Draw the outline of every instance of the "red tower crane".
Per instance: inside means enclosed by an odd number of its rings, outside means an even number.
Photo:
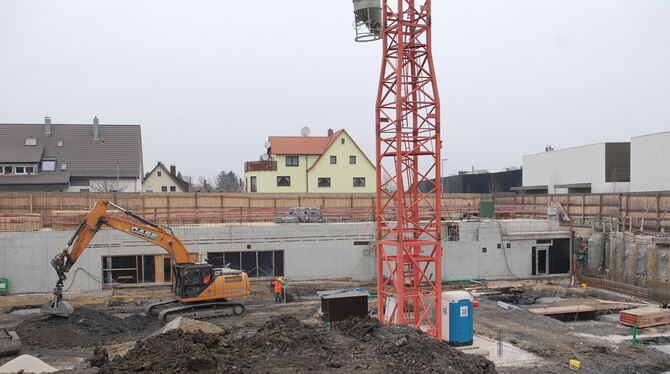
[[[377,168],[376,233],[378,302],[379,319],[384,323],[396,323],[414,326],[438,338],[442,337],[441,268],[441,173],[440,104],[432,57],[431,34],[431,0],[354,0],[356,41],[383,40],[383,56],[376,105],[376,164]]]

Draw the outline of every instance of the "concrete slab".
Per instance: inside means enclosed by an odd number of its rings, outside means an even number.
[[[498,356],[498,341],[486,337],[475,334],[473,341],[474,349],[468,350],[463,350],[464,353],[471,354],[478,354],[486,357],[490,360],[494,362],[497,367],[519,367],[535,365],[543,362],[543,359],[536,355],[518,348],[511,344],[503,341],[502,346],[502,354]]]

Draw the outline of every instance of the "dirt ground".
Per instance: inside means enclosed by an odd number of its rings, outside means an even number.
[[[25,343],[21,354],[28,353],[67,373],[184,372],[260,372],[275,373],[312,372],[431,373],[572,373],[567,364],[570,359],[580,359],[584,373],[659,373],[670,370],[670,356],[657,350],[652,346],[670,343],[670,328],[662,327],[641,330],[639,345],[633,348],[630,339],[631,329],[618,324],[609,313],[642,301],[591,288],[583,289],[554,285],[525,285],[523,294],[479,297],[480,305],[475,311],[475,333],[494,339],[501,335],[504,341],[540,357],[539,361],[515,366],[495,365],[480,356],[464,354],[415,330],[400,326],[382,327],[374,320],[342,323],[336,326],[324,326],[317,317],[320,303],[315,291],[361,287],[374,293],[374,284],[351,282],[299,282],[287,284],[290,303],[275,304],[268,282],[253,281],[252,296],[240,300],[246,307],[245,315],[206,320],[224,329],[224,333],[216,335],[177,332],[145,338],[162,325],[142,314],[148,304],[172,297],[168,287],[114,289],[94,293],[68,295],[77,312],[68,320],[50,320],[35,314],[35,310],[49,295],[21,295],[0,297],[0,326],[17,330]],[[546,305],[564,305],[577,302],[600,307],[596,320],[562,322],[548,317],[538,316],[522,311],[508,311],[495,304],[499,298],[525,309]],[[139,342],[125,358],[108,360],[100,347],[131,341]],[[370,308],[376,310],[375,299],[370,299]],[[92,368],[89,360],[93,358],[99,368]],[[0,358],[0,365],[13,358]]]

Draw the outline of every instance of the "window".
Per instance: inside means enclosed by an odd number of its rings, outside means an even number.
[[[286,166],[299,166],[299,156],[286,156],[286,160],[285,162]]]
[[[366,182],[364,177],[354,177],[353,180],[353,186],[356,187],[365,187]]]
[[[60,170],[64,171],[68,169],[67,168],[68,164],[66,163],[62,163],[60,169]]]
[[[147,186],[145,190],[145,192],[154,192],[153,187],[154,186]]]
[[[277,186],[290,186],[290,176],[278,176],[277,179]]]
[[[26,169],[25,170],[26,174],[34,174],[34,167],[32,166],[28,166],[24,168]]]
[[[349,158],[350,165],[351,164],[356,164],[356,157],[355,155],[351,155]]]
[[[139,255],[135,256],[102,256],[103,270],[103,283],[134,283],[155,282],[155,255],[150,255],[144,256]]]
[[[57,143],[57,147],[63,147],[64,143],[63,140],[58,140]]]
[[[161,171],[157,171],[157,176],[160,177],[162,176],[162,172]]]
[[[341,144],[345,144],[345,138],[341,138]]]
[[[215,267],[227,265],[231,268],[244,270],[250,278],[263,277],[275,277],[284,275],[284,252],[280,250],[278,251],[266,251],[222,252],[207,252],[207,260]]]
[[[25,145],[28,146],[33,146],[37,145],[37,139],[35,138],[27,138],[25,141]]]
[[[56,169],[56,161],[54,160],[43,160],[41,163],[41,170],[44,171],[55,171]]]
[[[331,178],[318,178],[318,187],[331,187]]]
[[[255,176],[251,176],[253,177],[250,177],[250,187],[251,191],[249,192],[257,192],[257,181]]]
[[[21,166],[16,166],[15,169],[15,174],[26,174],[25,167]]]
[[[170,186],[170,192],[176,192],[176,186]]]
[[[73,186],[84,186],[88,187],[90,183],[89,178],[71,178],[70,185]]]
[[[167,192],[168,190],[167,186],[162,186],[161,189],[162,192]]]
[[[333,156],[335,155],[331,156],[330,157],[330,164],[336,164],[337,162],[337,156]]]
[[[2,172],[3,170],[3,174],[10,175],[13,173],[13,169],[12,166],[4,166]]]

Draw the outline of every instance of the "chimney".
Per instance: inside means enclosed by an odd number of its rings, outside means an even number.
[[[47,117],[44,118],[44,134],[49,135],[49,136],[52,135],[52,129],[51,118],[47,116]]]
[[[177,175],[176,168],[176,166],[175,165],[171,165],[170,168],[170,173],[175,176]]]
[[[93,136],[94,140],[98,140],[100,139],[99,122],[99,121],[96,115],[93,120]]]
[[[327,136],[332,136],[333,134],[334,133],[332,128],[329,128],[327,134],[329,135]]]

